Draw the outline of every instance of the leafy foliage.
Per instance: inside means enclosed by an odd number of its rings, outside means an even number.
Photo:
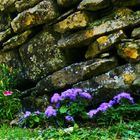
[[[13,119],[16,115],[17,112],[21,109],[21,105],[20,101],[18,97],[19,93],[20,92],[15,89],[14,89],[16,85],[17,81],[16,82],[16,77],[17,71],[12,69],[13,68],[11,68],[4,64],[0,64],[0,119],[1,117],[0,122],[4,121],[8,121]]]

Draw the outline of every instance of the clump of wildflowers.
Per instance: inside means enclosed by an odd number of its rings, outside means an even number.
[[[51,103],[57,103],[62,100],[62,97],[57,93],[55,93],[51,98]]]
[[[31,114],[31,112],[30,111],[26,111],[24,115],[24,118],[26,118],[30,116]]]
[[[49,118],[49,117],[56,116],[57,112],[56,114],[56,110],[51,106],[48,106],[45,111],[45,115]]]
[[[114,105],[120,103],[122,99],[126,99],[130,101],[132,103],[134,103],[134,99],[131,97],[129,93],[128,93],[123,92],[119,94],[115,96],[114,96],[113,100],[111,100],[107,103],[103,103],[96,109],[90,110],[87,114],[89,117],[90,118],[94,117],[97,113],[102,112],[108,111],[106,110],[110,108]]]

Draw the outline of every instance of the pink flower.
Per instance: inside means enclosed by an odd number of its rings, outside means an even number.
[[[3,94],[5,96],[9,96],[13,94],[13,92],[11,91],[4,91]]]

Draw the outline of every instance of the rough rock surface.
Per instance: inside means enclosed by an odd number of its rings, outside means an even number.
[[[23,64],[26,70],[27,77],[29,77],[29,79],[36,81],[36,80],[48,75],[66,66],[65,58],[64,57],[60,50],[57,48],[56,43],[56,42],[59,37],[60,36],[56,33],[52,31],[45,29],[45,30],[38,34],[34,37],[27,43],[24,45],[19,49],[21,58],[23,62]]]
[[[58,10],[56,5],[53,0],[43,0],[34,7],[24,11],[22,13],[18,14],[18,15],[16,18],[15,17],[11,23],[12,29],[13,27],[14,32],[19,32],[24,30],[27,29],[31,28],[31,27],[46,23],[50,22],[52,20],[58,16],[59,14],[58,15]]]
[[[82,28],[87,26],[89,21],[90,21],[92,17],[93,17],[95,16],[90,14],[87,12],[79,11],[77,12],[76,12],[69,16],[67,18],[62,21],[61,21],[54,25],[54,30],[61,33],[65,33],[64,32],[76,29]]]
[[[15,6],[17,11],[20,12],[21,12],[36,5],[38,3],[42,1],[43,0],[30,0],[30,2],[27,0],[19,0],[15,2]]]
[[[43,93],[47,93],[60,89],[66,88],[67,86],[71,86],[76,83],[83,80],[87,79],[92,76],[98,75],[107,71],[109,70],[107,69],[112,69],[117,66],[117,63],[115,58],[111,58],[109,59],[100,59],[90,60],[85,62],[77,63],[73,64],[58,71],[53,73],[53,74],[48,76],[37,83],[36,87],[32,89],[32,90],[32,94],[38,94],[38,95]],[[31,92],[30,90],[28,91],[28,90],[22,93],[23,94],[27,94],[29,93],[27,92]]]
[[[93,94],[93,105],[95,102],[95,104],[110,100],[115,95],[121,92],[126,91],[124,92],[129,92],[132,94],[138,94],[139,96],[140,90],[139,91],[140,83],[140,64],[126,64],[126,65],[119,67],[115,68],[115,69],[108,72],[99,76],[98,76],[86,81],[80,82],[74,85],[74,87],[78,87],[83,89]]]
[[[96,41],[89,45],[91,46],[88,47],[88,51],[87,49],[85,56],[86,59],[95,57],[95,56],[104,52],[110,49],[114,46],[114,44],[120,41],[122,41],[120,40],[126,38],[126,37],[122,30],[121,30],[119,31],[118,31],[114,33],[104,36],[102,36],[97,39],[96,40]]]
[[[118,54],[123,58],[128,61],[131,62],[140,62],[140,40],[136,40],[138,41],[129,42],[125,42],[117,45]]]
[[[26,42],[30,35],[31,35],[32,31],[31,30],[27,30],[29,31],[26,31],[19,35],[17,35],[11,38],[7,41],[4,43],[3,44],[3,51],[5,51],[16,48],[16,47],[21,45]]]
[[[139,28],[135,28],[132,32],[131,36],[134,38],[140,38],[140,26]]]
[[[78,9],[83,10],[87,10],[96,11],[109,7],[110,3],[110,0],[81,0],[83,1],[79,4]]]
[[[109,34],[109,33],[117,30],[124,29],[128,27],[133,27],[140,24],[140,11],[138,11],[121,18],[121,17],[117,19],[112,20],[108,20],[103,23],[100,24],[96,26],[94,26],[90,29],[84,30],[85,31],[76,32],[76,33],[64,38],[60,39],[58,42],[58,47],[62,48],[66,48],[79,47],[84,44],[86,43],[90,43],[88,42],[92,40],[90,39],[96,38],[105,34]]]

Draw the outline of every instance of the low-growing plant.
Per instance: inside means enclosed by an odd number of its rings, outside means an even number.
[[[13,68],[6,66],[8,65],[2,64],[0,64],[0,122],[9,121],[13,119],[16,115],[16,113],[18,113],[21,108],[21,104],[19,98],[18,99],[19,93],[19,91],[15,89],[16,84],[17,80],[16,82],[16,77],[17,71],[12,69]]]
[[[107,103],[104,103],[100,104],[98,108],[94,109],[93,109],[88,112],[88,107],[92,98],[92,96],[88,93],[78,88],[73,88],[65,91],[60,94],[56,93],[51,97],[51,104],[46,108],[45,112],[39,113],[38,114],[27,111],[22,118],[22,126],[27,126],[31,127],[41,125],[41,124],[57,126],[70,126],[76,124],[74,123],[84,122],[84,120],[100,124],[108,124],[104,122],[109,122],[109,123],[120,120],[120,117],[125,116],[125,114],[131,114],[131,112],[135,110],[135,114],[139,112],[140,108],[138,104],[134,104],[134,99],[129,95],[131,94],[123,92],[117,95],[111,100]],[[131,117],[125,117],[126,120],[130,118]],[[117,112],[114,111],[118,110],[117,111]]]
[[[86,92],[81,89],[77,88],[71,88],[73,89],[69,89],[61,93],[61,95],[57,94],[59,93],[54,93],[54,94],[51,98],[51,102],[50,106],[47,107],[44,113],[43,112],[39,114],[42,114],[37,116],[39,117],[35,119],[35,114],[28,111],[28,115],[26,115],[27,113],[26,111],[25,113],[21,120],[22,120],[22,127],[23,126],[25,125],[30,127],[35,126],[37,125],[35,124],[41,124],[40,121],[43,120],[43,123],[45,119],[46,121],[46,125],[52,124],[53,125],[62,126],[67,125],[71,125],[75,123],[75,120],[85,119],[87,116],[86,109],[89,104],[90,100],[91,102],[92,96],[88,93]],[[42,119],[39,118],[40,116]],[[39,122],[36,121],[38,120]],[[19,123],[20,124],[21,126],[21,123]]]

